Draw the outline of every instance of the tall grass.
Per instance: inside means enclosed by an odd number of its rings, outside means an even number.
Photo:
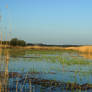
[[[2,49],[0,49],[0,73],[1,75],[0,76],[1,78],[0,78],[0,92],[9,92],[9,88],[8,87],[9,87],[9,72],[8,72],[8,64],[9,64],[9,52],[8,49],[3,50],[3,52],[2,52]],[[18,88],[18,80],[16,80],[16,92],[22,92],[23,88],[25,84],[25,82],[23,84],[21,88]],[[32,92],[31,90],[33,89],[31,89],[31,79],[29,85],[30,85],[30,92]],[[25,77],[25,81],[26,81],[27,76]],[[14,78],[12,73],[12,78]],[[4,68],[2,69],[2,67]],[[27,75],[28,73],[26,74]],[[12,92],[13,92],[13,89]],[[3,54],[2,54],[3,53]],[[20,90],[20,91],[19,90]]]

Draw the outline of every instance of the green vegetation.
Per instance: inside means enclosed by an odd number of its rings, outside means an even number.
[[[76,64],[83,65],[87,65],[92,64],[92,62],[90,60],[86,59],[83,58],[78,56],[74,57],[70,56],[72,54],[77,54],[77,52],[73,51],[69,50],[71,51],[60,51],[56,50],[58,51],[43,50],[28,50],[30,51],[26,51],[26,54],[34,55],[35,56],[39,56],[39,58],[31,58],[31,60],[34,59],[42,61],[45,60],[46,61],[55,63],[60,62],[62,64],[72,65]],[[68,53],[68,55],[67,56],[63,54]]]
[[[16,38],[13,38],[12,40],[11,38],[10,45],[15,46],[25,46],[26,44],[27,43],[23,40],[20,40]]]
[[[71,56],[74,55],[79,54],[77,52],[73,51],[61,51],[55,50],[57,51],[49,50],[32,50],[18,49],[10,49],[9,52],[10,52],[10,56],[12,56],[13,58],[13,56],[17,58],[18,57],[22,57],[23,59],[23,60],[31,62],[29,61],[39,61],[44,62],[42,61],[57,63],[69,65],[76,65],[74,64],[81,65],[88,65],[92,64],[91,60],[86,59],[82,57],[77,56],[73,57]],[[24,57],[26,58],[23,58]]]
[[[5,45],[18,46],[26,46],[26,42],[24,40],[16,39],[18,38],[13,38],[9,41],[0,41],[0,44]]]

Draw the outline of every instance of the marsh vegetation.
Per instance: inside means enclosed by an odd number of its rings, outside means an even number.
[[[57,50],[43,50],[21,49],[17,49],[13,48],[15,49],[0,49],[0,91],[3,92],[62,92],[91,92],[92,90],[92,59],[87,57],[85,57],[89,55],[86,53],[79,53],[78,51],[66,50],[61,50],[63,51]],[[91,52],[90,55],[91,57]]]

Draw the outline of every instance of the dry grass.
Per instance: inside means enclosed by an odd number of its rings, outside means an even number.
[[[67,50],[74,50],[85,53],[92,53],[92,46],[82,46],[78,47],[72,47],[64,48]]]
[[[6,45],[7,46],[3,45],[0,45],[1,48],[8,48],[8,47],[13,48],[17,48],[21,49],[19,48],[24,49],[30,49],[43,50],[73,50],[81,52],[85,53],[83,52],[88,53],[90,53],[88,52],[92,53],[92,46],[87,46],[73,47],[65,47],[51,46],[37,46],[39,45],[31,46],[23,46],[25,47],[18,46],[14,47]]]

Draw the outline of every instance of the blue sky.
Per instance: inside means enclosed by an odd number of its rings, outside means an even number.
[[[28,42],[34,43],[38,43],[57,44],[92,44],[92,0],[0,0],[0,13],[3,17],[2,18],[2,24],[4,27],[7,26],[10,28],[12,28],[12,37],[18,37],[18,38],[26,40]],[[8,9],[6,9],[6,7],[8,4]],[[3,32],[6,32],[6,30],[3,30]],[[2,32],[2,27],[1,30]]]

